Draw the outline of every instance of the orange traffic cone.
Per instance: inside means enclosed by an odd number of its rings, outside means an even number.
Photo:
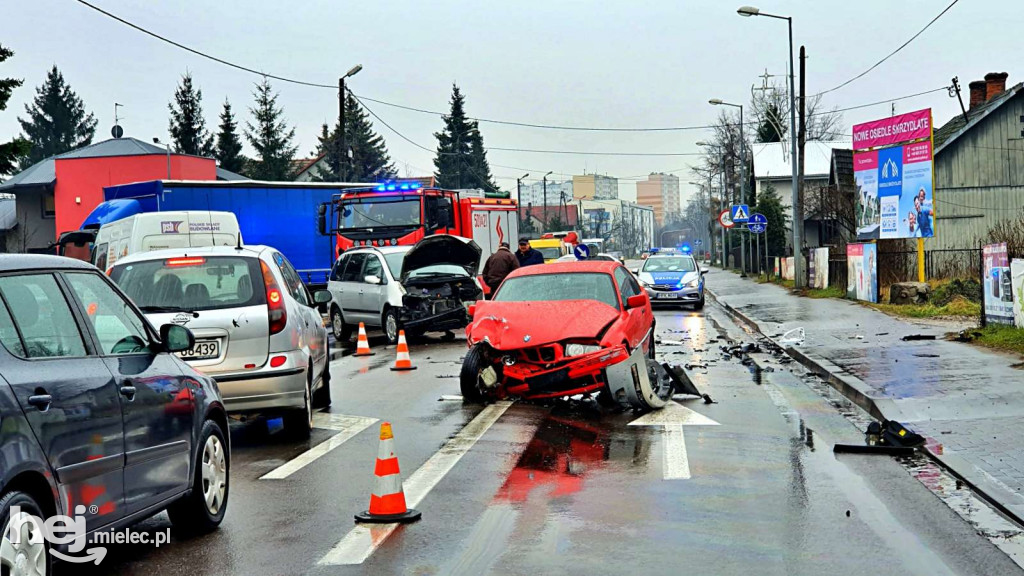
[[[393,435],[390,423],[385,422],[381,424],[379,449],[375,467],[375,487],[371,495],[369,509],[354,516],[357,522],[380,523],[410,522],[420,519],[421,515],[419,511],[407,508],[403,489],[398,460],[393,448]]]
[[[370,356],[375,354],[370,349],[364,323],[360,322],[357,339],[357,348],[353,356]]]
[[[408,371],[418,368],[412,365],[404,330],[400,330],[397,346],[397,356],[395,364],[390,369],[393,371]]]

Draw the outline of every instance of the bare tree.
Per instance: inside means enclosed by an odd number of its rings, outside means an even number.
[[[757,122],[756,132],[760,137],[758,142],[769,142],[786,140],[789,130],[790,106],[788,88],[785,83],[777,83],[764,90],[760,90],[753,96],[752,103],[753,112]],[[844,137],[846,130],[842,114],[835,106],[827,110],[822,104],[822,95],[815,95],[807,99],[806,112],[807,141],[830,141]]]

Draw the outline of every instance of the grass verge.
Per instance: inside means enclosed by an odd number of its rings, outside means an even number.
[[[875,303],[863,303],[866,305],[895,316],[914,318],[957,317],[978,317],[981,312],[981,305],[961,297],[956,297],[947,304],[939,306],[933,304],[909,305],[898,305]]]
[[[1000,324],[989,324],[988,326],[970,331],[976,336],[973,343],[986,347],[1019,354],[1024,356],[1024,329],[1019,329],[1011,326]]]

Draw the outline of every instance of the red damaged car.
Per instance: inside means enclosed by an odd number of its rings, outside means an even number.
[[[491,300],[477,302],[471,309],[472,320],[467,330],[469,348],[460,375],[461,390],[466,401],[477,402],[513,396],[529,399],[553,398],[595,393],[606,404],[640,409],[661,408],[671,395],[671,386],[660,386],[658,379],[649,369],[654,355],[654,318],[649,299],[634,277],[620,263],[608,261],[581,261],[530,266],[518,269],[507,277]]]

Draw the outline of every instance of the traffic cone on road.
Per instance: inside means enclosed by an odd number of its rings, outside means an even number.
[[[353,356],[371,356],[375,354],[370,349],[364,323],[360,322],[357,339],[357,348]]]
[[[414,370],[418,367],[412,365],[404,330],[400,330],[397,346],[397,355],[395,364],[391,368],[392,371],[405,371]]]
[[[383,422],[380,429],[380,442],[375,467],[375,486],[371,495],[369,509],[354,516],[357,522],[382,523],[410,522],[420,519],[421,515],[419,511],[407,508],[403,489],[398,460],[393,448],[394,440],[390,423]]]

